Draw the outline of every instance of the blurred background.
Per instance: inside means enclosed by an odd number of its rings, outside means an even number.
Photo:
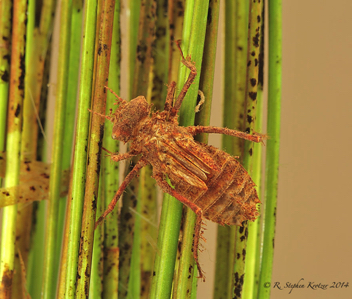
[[[299,1],[283,1],[283,76],[279,186],[274,263],[271,295],[272,299],[293,298],[352,298],[352,286],[340,288],[329,288],[340,282],[352,284],[352,246],[351,219],[352,197],[351,193],[352,161],[350,152],[352,147],[351,131],[352,127],[352,102],[350,93],[352,74],[352,46],[351,20],[352,1]],[[215,225],[207,222],[207,242],[201,260],[207,274],[207,283],[199,282],[198,298],[212,298],[212,276],[215,259]],[[222,86],[214,89],[212,120],[211,125],[221,125],[221,106],[216,98],[221,98]],[[316,284],[328,284],[327,290],[306,288],[309,282]],[[282,288],[288,283],[294,284],[300,282],[306,286],[302,289]],[[212,136],[208,139],[213,145],[220,146],[221,142],[220,136]],[[218,47],[218,60],[221,65],[223,58]],[[280,283],[282,290],[273,287],[275,282]]]

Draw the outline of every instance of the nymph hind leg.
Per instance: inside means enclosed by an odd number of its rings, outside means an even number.
[[[199,239],[201,238],[202,215],[202,211],[200,207],[199,207],[191,201],[184,197],[180,194],[167,183],[163,178],[163,174],[154,174],[153,176],[163,191],[169,194],[190,208],[197,216],[196,221],[194,233],[193,246],[193,255],[197,265],[199,273],[199,278],[205,279],[204,273],[199,263],[198,256]]]
[[[248,134],[244,132],[239,131],[226,128],[209,126],[188,126],[190,127],[186,127],[187,131],[193,136],[197,134],[204,133],[214,133],[223,134],[240,138],[251,141],[264,143],[264,140],[267,139],[267,136],[263,134],[258,133]]]

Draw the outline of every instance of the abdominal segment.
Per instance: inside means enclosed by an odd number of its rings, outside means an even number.
[[[255,220],[258,215],[256,204],[260,202],[258,198],[254,183],[247,172],[238,161],[226,153],[214,147],[197,143],[196,144],[208,158],[211,163],[215,163],[215,167],[210,168],[209,165],[198,167],[196,163],[192,163],[196,158],[188,153],[180,155],[173,150],[164,156],[164,163],[166,161],[167,173],[176,191],[194,203],[201,208],[205,218],[222,225],[241,225],[244,220]],[[220,169],[217,171],[212,168]]]

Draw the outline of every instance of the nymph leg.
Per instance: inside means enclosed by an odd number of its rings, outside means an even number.
[[[164,107],[164,111],[169,112],[173,106],[173,102],[174,94],[176,86],[176,82],[172,81],[170,85],[168,85],[167,96]]]
[[[106,149],[107,148],[102,147],[102,149],[108,153],[109,153],[111,160],[115,161],[113,162],[118,162],[126,159],[131,158],[139,154],[138,152],[130,152],[121,154],[117,154],[113,153]]]
[[[154,176],[153,176],[163,191],[169,194],[190,208],[196,215],[197,216],[196,221],[194,234],[193,249],[193,254],[195,261],[196,261],[199,273],[199,278],[203,278],[204,281],[204,274],[199,263],[198,258],[198,253],[199,239],[201,236],[202,215],[202,211],[200,207],[199,207],[191,201],[181,195],[174,189],[163,179],[163,175],[161,174],[154,174]]]
[[[170,115],[171,118],[176,116],[179,110],[187,92],[189,88],[193,82],[197,74],[197,71],[194,63],[192,63],[190,55],[185,58],[184,57],[178,41],[176,41],[176,43],[181,53],[182,59],[182,63],[191,71],[187,80],[182,89],[175,102],[174,106],[171,110]]]
[[[127,186],[131,181],[138,173],[140,169],[147,165],[149,163],[145,160],[142,159],[138,161],[138,162],[126,177],[120,186],[114,197],[108,206],[108,207],[104,213],[99,218],[96,222],[95,225],[95,229],[114,208],[117,202],[126,188]]]
[[[263,143],[267,136],[259,133],[248,134],[244,132],[239,131],[226,128],[209,126],[188,126],[190,127],[186,127],[186,128],[191,135],[194,135],[202,133],[214,133],[223,134],[240,138],[247,140],[252,141],[259,143],[259,142]]]

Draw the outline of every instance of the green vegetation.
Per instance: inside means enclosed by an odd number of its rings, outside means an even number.
[[[223,135],[222,149],[238,157],[256,183],[261,202],[261,217],[252,223],[243,223],[243,227],[219,227],[218,232],[214,298],[269,298],[270,290],[261,283],[271,281],[276,210],[280,122],[281,74],[281,1],[269,1],[269,74],[268,107],[262,105],[265,92],[263,81],[264,17],[263,2],[224,1],[224,18],[220,17],[220,1],[189,0],[185,1],[137,0],[129,1],[127,7],[118,0],[103,0],[97,1],[61,0],[57,25],[54,31],[54,16],[58,7],[55,0],[34,1],[2,0],[1,6],[0,34],[4,43],[0,48],[0,171],[2,217],[0,253],[0,298],[25,298],[28,294],[33,298],[196,298],[198,269],[193,257],[193,237],[196,217],[192,211],[170,195],[164,195],[160,216],[157,190],[151,167],[145,167],[124,192],[121,209],[116,208],[95,231],[95,220],[102,214],[118,189],[120,163],[112,162],[106,149],[112,153],[119,153],[119,144],[111,138],[112,124],[101,116],[115,109],[115,97],[104,88],[109,87],[119,96],[124,89],[131,99],[142,94],[152,106],[152,112],[163,109],[168,84],[177,81],[175,97],[179,94],[191,71],[180,62],[181,56],[175,43],[178,39],[185,57],[189,55],[197,68],[197,75],[184,100],[178,119],[181,126],[209,125],[216,55],[219,29],[224,28],[224,58],[223,79],[224,93],[223,126],[251,133],[262,131],[263,111],[267,108],[268,118],[265,184],[261,184],[262,145]],[[55,99],[54,133],[48,132],[48,107],[49,88]],[[127,161],[125,176],[140,158],[136,157]],[[206,100],[195,114],[200,89]],[[207,134],[196,136],[197,141],[207,144]],[[129,86],[120,86],[120,76],[127,78]],[[51,139],[52,149],[50,158],[45,157]],[[127,61],[127,69],[121,69],[121,58]],[[122,23],[121,14],[126,14],[128,26]],[[28,188],[24,183],[26,172],[30,177]]]

